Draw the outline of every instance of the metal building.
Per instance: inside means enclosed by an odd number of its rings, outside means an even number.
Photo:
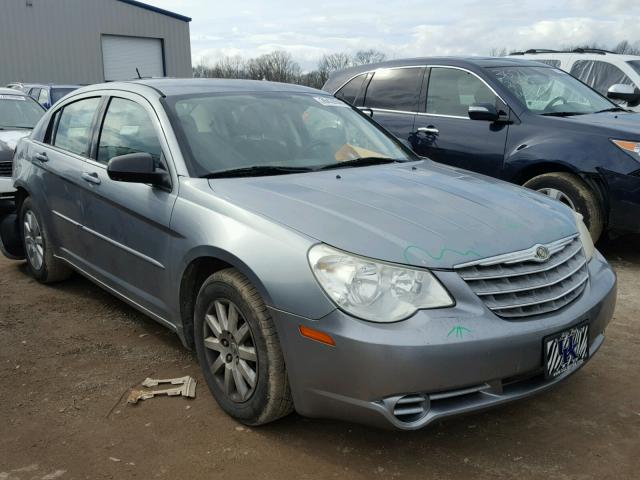
[[[133,0],[1,0],[0,5],[0,86],[16,81],[27,83],[48,83],[89,84],[106,81],[137,78],[136,67],[142,76],[192,77],[189,26],[190,18]]]

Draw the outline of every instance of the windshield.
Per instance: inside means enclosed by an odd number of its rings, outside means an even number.
[[[404,161],[417,159],[380,129],[340,100],[320,94],[297,94],[278,92],[244,92],[167,98],[167,103],[174,119],[174,128],[187,144],[191,175],[204,176],[217,172],[254,167],[277,167],[300,170],[315,169],[363,158],[380,158]]]
[[[77,88],[52,88],[51,91],[51,103],[53,104],[69,93],[75,90]]]
[[[38,121],[43,115],[44,111],[39,104],[29,97],[18,95],[4,95],[0,94],[0,129],[19,128],[32,129]]]
[[[574,115],[592,113],[614,108],[617,106],[570,75],[560,70],[554,68],[528,67],[503,67],[487,69],[513,94],[532,112],[538,114],[563,114]]]
[[[640,60],[634,60],[632,61],[627,61],[628,64],[634,69],[636,73],[640,74]]]

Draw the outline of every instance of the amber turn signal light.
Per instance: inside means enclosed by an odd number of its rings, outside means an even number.
[[[335,346],[335,340],[329,335],[323,332],[304,326],[300,325],[299,330],[302,336],[331,346]]]

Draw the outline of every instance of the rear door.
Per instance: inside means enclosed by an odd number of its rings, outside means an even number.
[[[413,131],[415,117],[418,111],[420,94],[425,68],[419,66],[415,67],[406,67],[376,70],[366,88],[364,100],[364,107],[371,109],[373,113],[373,119],[384,127],[397,137],[404,140],[409,141]]]
[[[472,72],[459,68],[434,66],[430,70],[427,83],[426,109],[417,115],[411,138],[413,148],[418,154],[439,162],[497,177],[501,175],[508,129],[508,123],[471,120],[468,115],[468,107],[473,104],[482,103],[490,103],[496,105],[497,109],[507,115],[508,107],[488,86],[485,82]]]
[[[33,142],[29,149],[29,155],[34,165],[38,168],[39,190],[31,193],[38,199],[38,204],[42,211],[47,211],[46,217],[47,227],[52,228],[58,253],[79,267],[85,262],[87,239],[81,228],[84,207],[83,200],[84,181],[81,175],[90,149],[92,129],[96,120],[101,98],[96,96],[78,100],[64,105],[55,112],[51,119],[43,142]]]
[[[131,93],[119,92],[110,98],[105,112],[95,136],[92,159],[86,163],[83,173],[85,179],[84,214],[83,222],[90,235],[88,241],[88,260],[92,274],[162,319],[167,317],[167,299],[174,296],[163,289],[168,283],[169,246],[172,234],[169,228],[171,214],[177,195],[177,178],[173,176],[173,188],[165,189],[145,184],[117,182],[110,179],[107,173],[107,165],[110,159],[116,156],[138,152],[150,153],[158,165],[169,170],[170,158],[168,146],[156,114],[149,102],[142,97]]]

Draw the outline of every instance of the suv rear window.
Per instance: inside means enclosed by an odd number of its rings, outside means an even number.
[[[633,81],[621,70],[616,66],[610,63],[602,61],[586,60],[577,60],[572,67],[570,73],[577,78],[590,86],[596,90],[602,95],[606,96],[608,89],[615,84],[625,84],[634,85]]]
[[[393,110],[414,112],[418,110],[418,100],[424,72],[424,68],[418,67],[411,67],[409,68],[386,69],[376,71],[367,89],[365,103],[366,107]]]
[[[347,83],[337,92],[335,96],[355,106],[358,95],[362,88],[364,82],[368,74],[361,74],[351,80]]]

